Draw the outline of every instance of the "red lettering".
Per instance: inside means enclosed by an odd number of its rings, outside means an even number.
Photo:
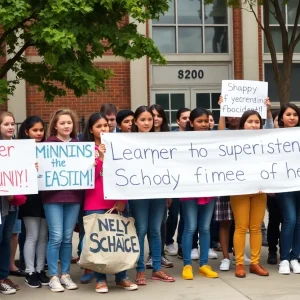
[[[14,146],[7,146],[1,145],[0,148],[0,157],[10,157],[11,155],[11,150],[15,148]]]

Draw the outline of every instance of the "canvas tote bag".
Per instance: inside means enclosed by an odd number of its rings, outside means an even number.
[[[104,214],[93,214],[83,217],[85,233],[84,244],[80,258],[79,265],[83,267],[100,273],[109,274],[115,274],[134,267],[139,257],[140,252],[139,243],[137,236],[133,218],[126,218],[119,214],[112,214],[113,208]]]

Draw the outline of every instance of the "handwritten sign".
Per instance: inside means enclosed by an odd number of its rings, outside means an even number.
[[[102,134],[102,140],[106,146],[106,150],[104,162],[104,191],[105,199],[131,199],[176,198],[210,196],[235,195],[254,193],[261,191],[274,193],[300,190],[300,128],[290,128],[288,129],[253,130],[218,131],[169,133],[142,133]]]
[[[37,176],[37,172],[35,166],[36,161],[35,154],[35,140],[0,140],[0,195],[7,195],[36,194],[38,193]]]
[[[45,143],[37,144],[36,151],[36,159],[38,160],[39,168],[38,185],[40,190],[50,190],[83,189],[94,189],[94,179],[95,143],[86,143],[81,142],[75,143],[71,143]]]
[[[253,110],[258,111],[263,119],[266,119],[267,115],[267,109],[265,104],[265,100],[268,96],[268,83],[259,81],[237,80],[222,80],[222,91],[223,101],[221,105],[220,115],[227,117],[241,117],[244,112],[248,110]]]
[[[93,253],[104,252],[109,252],[111,253],[116,252],[139,253],[138,239],[135,232],[129,232],[131,219],[113,219],[108,216],[105,219],[105,215],[102,215],[102,219],[98,218],[98,227],[96,232],[91,233],[89,238],[90,242],[89,247],[90,245],[89,251]]]

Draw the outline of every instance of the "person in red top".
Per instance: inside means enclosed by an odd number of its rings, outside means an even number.
[[[105,145],[101,144],[101,133],[109,133],[109,128],[108,121],[105,115],[100,113],[96,113],[90,116],[83,134],[83,141],[95,141],[95,189],[86,189],[85,194],[84,207],[85,215],[95,214],[103,214],[114,207],[118,211],[124,211],[127,201],[115,200],[104,200],[103,183],[103,162],[105,150]],[[127,277],[127,271],[123,271],[115,275],[116,285],[130,291],[137,290],[138,286],[130,281]],[[96,280],[96,286],[95,291],[98,293],[107,293],[108,290],[106,274],[95,272],[94,273]]]
[[[50,278],[49,287],[52,292],[63,292],[65,288],[69,290],[73,290],[78,288],[69,275],[70,269],[70,264],[72,256],[72,241],[73,231],[78,218],[79,211],[82,198],[82,190],[51,190],[42,193],[43,204],[49,232],[49,239],[47,247],[47,258]],[[62,109],[57,111],[53,114],[49,123],[48,132],[48,139],[44,142],[54,142],[61,143],[78,142],[76,128],[76,117],[73,111],[66,109]],[[58,272],[58,261],[60,258],[61,274],[60,279]]]

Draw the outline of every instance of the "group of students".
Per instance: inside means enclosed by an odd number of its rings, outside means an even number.
[[[37,142],[69,142],[88,141],[95,142],[95,187],[84,191],[76,190],[45,191],[35,195],[26,195],[27,199],[25,204],[19,206],[17,196],[2,196],[0,203],[2,221],[0,225],[0,293],[5,294],[15,293],[20,287],[8,278],[9,274],[17,275],[18,270],[12,270],[10,261],[14,260],[16,247],[11,247],[15,223],[22,219],[26,237],[24,246],[25,274],[25,284],[36,289],[46,284],[52,292],[78,289],[77,285],[70,276],[70,265],[72,258],[72,239],[74,228],[78,222],[80,241],[78,247],[78,256],[81,252],[84,230],[82,222],[83,216],[95,213],[103,214],[112,208],[134,218],[140,249],[140,255],[137,263],[135,280],[131,282],[125,270],[115,275],[115,281],[117,286],[130,291],[147,284],[146,268],[152,269],[151,279],[166,282],[174,282],[175,278],[166,273],[163,269],[174,266],[165,256],[165,251],[170,255],[178,255],[183,261],[182,278],[188,280],[193,279],[192,259],[199,258],[200,263],[198,274],[210,278],[217,278],[219,274],[208,265],[209,253],[212,247],[211,225],[217,223],[219,227],[217,238],[224,256],[220,266],[220,271],[228,271],[230,267],[229,253],[233,250],[236,264],[235,276],[241,278],[246,276],[245,265],[250,264],[249,271],[260,276],[270,275],[260,264],[260,255],[262,243],[261,229],[267,205],[269,210],[268,240],[269,248],[268,264],[277,264],[278,245],[280,240],[280,255],[279,274],[289,274],[291,267],[294,273],[300,273],[300,266],[298,259],[300,252],[300,192],[288,192],[268,196],[260,190],[255,194],[231,196],[172,199],[104,200],[103,189],[103,163],[105,156],[105,147],[101,142],[101,133],[114,132],[167,132],[170,128],[163,107],[157,104],[150,106],[141,106],[134,112],[127,110],[117,111],[113,104],[104,104],[99,113],[95,113],[90,116],[83,132],[78,135],[76,127],[77,121],[75,113],[68,109],[57,110],[51,117],[47,130],[42,119],[36,116],[29,117],[22,124],[16,137],[18,139],[33,139]],[[283,128],[300,126],[300,110],[295,104],[284,104],[278,113],[272,115],[270,101],[266,99],[268,114],[265,124],[257,111],[246,111],[241,118],[220,118],[217,130],[260,130],[264,128]],[[191,111],[186,108],[180,108],[177,113],[178,131],[200,131],[215,130],[212,113],[203,108],[196,108]],[[1,112],[0,117],[0,139],[5,140],[13,139],[15,135],[15,118],[10,112]],[[97,293],[108,293],[108,287],[106,274],[85,270],[80,282],[89,283],[95,276]],[[250,230],[250,242],[251,258],[246,260],[245,249],[246,231]],[[149,242],[149,257],[145,264],[144,247],[146,234]],[[177,238],[178,252],[173,241],[180,213]],[[229,242],[233,227],[233,247]],[[46,261],[48,266],[48,276],[45,271]],[[200,248],[200,257],[197,248],[198,241]]]

